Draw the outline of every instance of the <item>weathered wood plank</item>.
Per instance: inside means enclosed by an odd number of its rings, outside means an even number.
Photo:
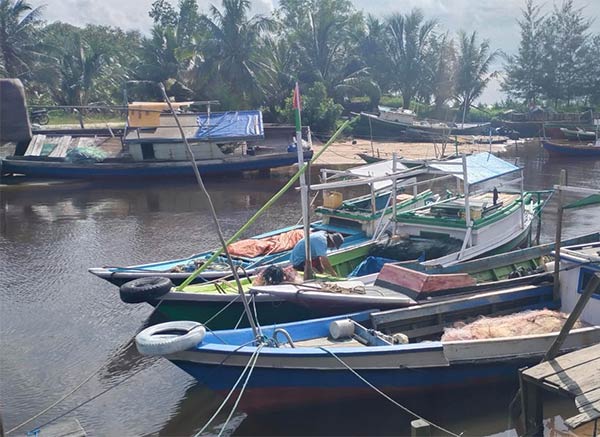
[[[593,420],[600,419],[600,412],[595,412],[588,412],[577,415],[565,420],[565,424],[570,428],[575,428]]]
[[[471,308],[476,308],[482,305],[487,305],[515,300],[525,295],[536,294],[542,295],[549,294],[545,288],[539,288],[535,286],[525,285],[525,286],[479,294],[474,296],[463,296],[439,302],[412,307],[373,313],[372,320],[379,324],[401,320],[405,317],[425,317],[440,314],[445,314],[451,311],[467,310]]]
[[[600,412],[600,401],[597,401],[593,403],[589,403],[579,408],[579,411],[583,413],[584,412],[591,412],[595,411]]]
[[[58,141],[56,146],[48,156],[51,157],[65,157],[66,154],[69,148],[72,138],[71,136],[62,136]]]
[[[594,403],[600,400],[600,387],[584,393],[576,397],[575,404],[579,409],[587,404]]]
[[[561,356],[547,362],[539,364],[524,371],[523,374],[527,377],[533,379],[541,379],[581,364],[595,360],[600,358],[600,344],[598,344],[587,348]]]
[[[592,390],[600,385],[600,358],[596,360],[584,363],[580,365],[572,367],[566,370],[544,378],[544,382],[555,386],[570,393],[572,396],[577,396]]]
[[[40,135],[34,135],[30,142],[28,147],[25,153],[25,156],[39,156],[42,150],[46,137],[46,135]]]

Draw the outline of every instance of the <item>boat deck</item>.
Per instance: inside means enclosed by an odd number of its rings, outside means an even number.
[[[487,192],[481,194],[470,196],[469,203],[471,210],[471,214],[477,217],[482,216],[489,212],[510,204],[517,200],[519,196],[517,194],[505,193],[498,193],[498,198],[495,205],[493,201],[493,193]],[[453,216],[457,216],[463,219],[465,207],[465,199],[461,198],[449,202],[431,207],[431,208],[420,211],[417,214],[424,216],[435,216],[437,217],[446,215]]]
[[[364,344],[353,338],[348,338],[336,340],[332,338],[328,337],[321,337],[302,341],[298,341],[294,343],[296,347],[358,347],[365,346]],[[292,347],[290,346],[286,344],[286,347]]]

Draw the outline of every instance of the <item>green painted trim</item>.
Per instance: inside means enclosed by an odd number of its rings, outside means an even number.
[[[315,209],[315,212],[333,217],[364,221],[373,221],[379,219],[384,211],[382,209],[374,214],[364,214],[348,212],[344,212],[343,207],[338,209],[331,209],[320,206]],[[406,208],[419,202],[419,201],[428,197],[432,194],[431,190],[427,190],[410,199],[396,205],[397,208]],[[394,206],[390,206],[385,211],[385,215],[391,214]]]
[[[452,228],[466,229],[467,227],[465,219],[442,217],[432,217],[418,216],[415,212],[408,212],[402,212],[397,214],[396,219],[397,223],[420,224]],[[514,213],[516,209],[520,208],[521,203],[521,199],[518,199],[503,207],[489,215],[473,221],[473,229],[476,230],[485,227],[506,217]],[[525,204],[529,202],[531,198],[531,194],[527,191],[524,195]]]

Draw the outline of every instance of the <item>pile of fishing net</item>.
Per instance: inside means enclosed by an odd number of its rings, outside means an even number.
[[[472,340],[545,334],[555,332],[559,332],[569,315],[560,312],[546,309],[540,310],[531,310],[504,316],[494,317],[487,317],[483,316],[472,323],[456,322],[452,328],[446,328],[442,337],[442,341]],[[578,321],[574,324],[574,328],[580,328],[584,326],[582,322]]]
[[[252,282],[253,286],[275,285],[283,283],[303,283],[302,278],[296,270],[292,266],[282,267],[275,265],[271,265],[260,271],[253,279]]]
[[[93,146],[81,146],[69,150],[66,155],[66,161],[71,162],[101,162],[107,158],[108,154],[100,148]]]
[[[460,250],[462,245],[462,241],[452,238],[436,239],[411,237],[394,242],[392,241],[385,244],[378,244],[371,248],[369,255],[377,257],[387,258],[399,261],[403,261],[419,259],[421,261],[435,259]]]

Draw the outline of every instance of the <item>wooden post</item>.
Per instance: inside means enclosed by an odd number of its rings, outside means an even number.
[[[431,437],[431,428],[429,423],[422,419],[411,421],[411,437]]]
[[[558,336],[548,350],[543,359],[542,362],[550,360],[557,356],[566,338],[588,302],[592,295],[600,290],[600,273],[595,273],[580,296],[574,308],[562,328]]]
[[[522,373],[520,373],[519,378],[521,397],[521,406],[524,419],[525,430],[523,434],[527,436],[542,436],[544,431],[543,420],[543,397],[540,389],[536,384],[530,383],[524,380]]]
[[[561,169],[559,181],[558,196],[557,219],[555,239],[554,273],[553,296],[554,300],[560,300],[560,285],[559,281],[560,263],[561,238],[562,232],[563,208],[563,193],[560,187],[567,185],[567,172],[565,169]]]

